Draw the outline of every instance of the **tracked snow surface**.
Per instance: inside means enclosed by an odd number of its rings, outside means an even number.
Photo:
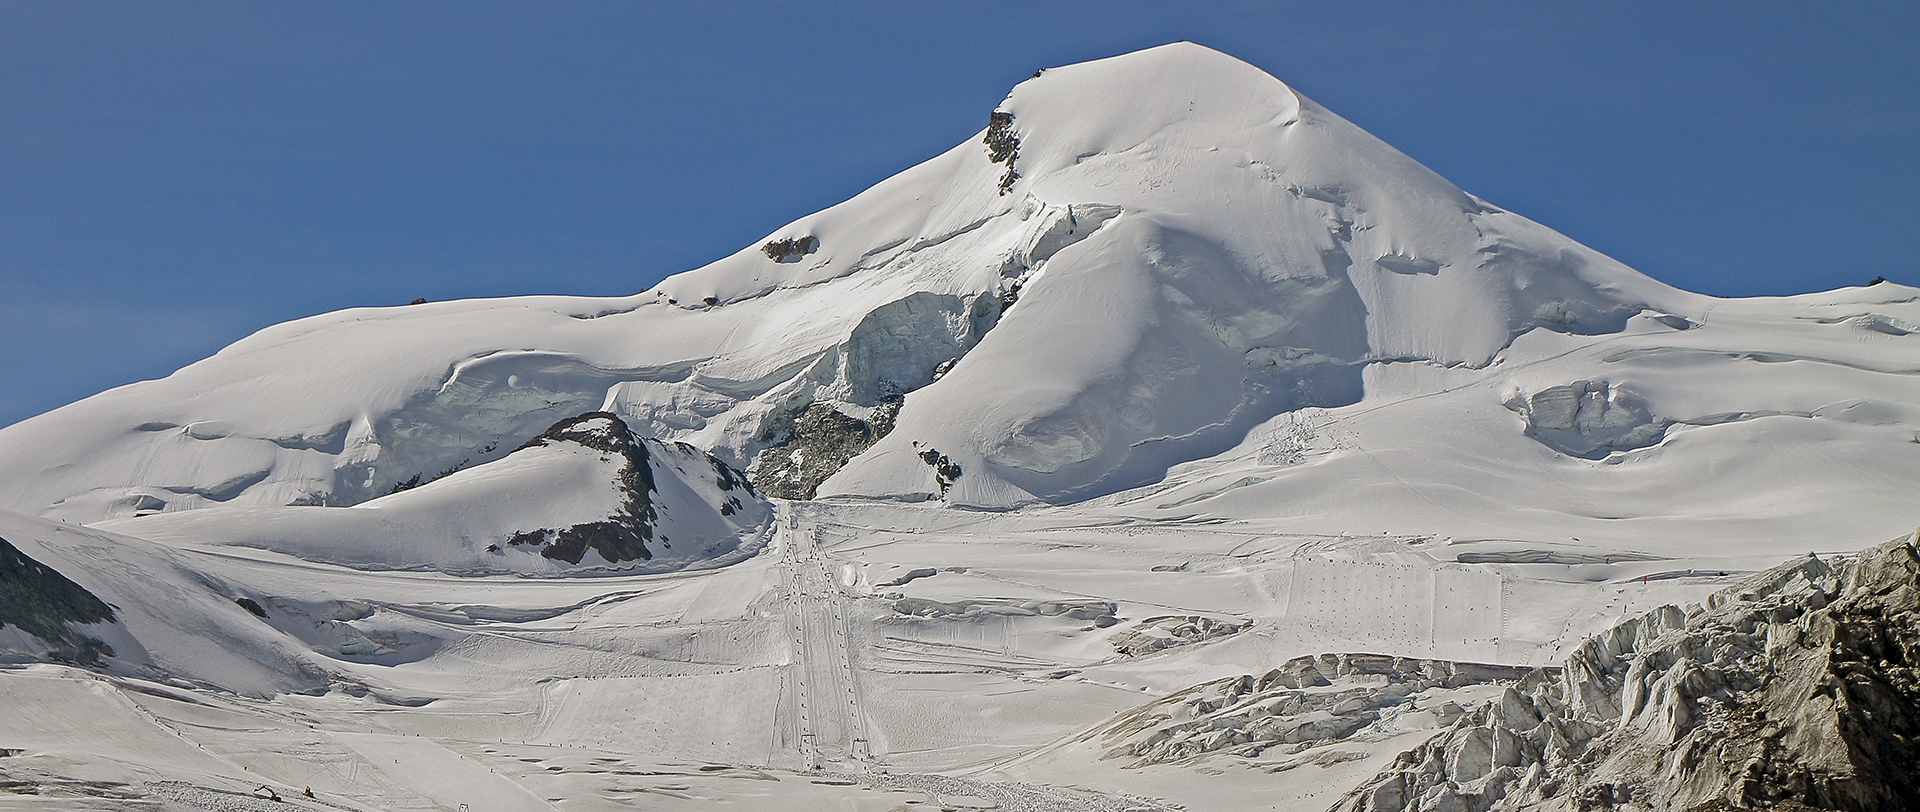
[[[1916,629],[1911,529],[1920,521],[1920,291],[1890,283],[1773,299],[1719,299],[1676,290],[1459,188],[1255,68],[1201,46],[1183,43],[1036,73],[953,149],[719,260],[626,298],[524,297],[347,310],[270,327],[166,378],[123,386],[0,431],[0,809],[660,809],[1353,810],[1891,808],[1913,805]]]

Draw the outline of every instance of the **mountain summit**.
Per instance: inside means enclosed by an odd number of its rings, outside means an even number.
[[[1180,43],[1044,72],[1017,87],[976,137],[837,206],[800,219],[736,254],[626,299],[531,297],[341,311],[269,328],[165,379],[123,387],[0,432],[0,506],[79,520],[218,505],[356,504],[419,476],[503,453],[557,420],[600,407],[623,415],[644,434],[702,445],[743,468],[765,458],[794,484],[785,491],[932,497],[985,505],[1072,500],[1154,480],[1172,464],[1231,448],[1256,424],[1286,409],[1358,401],[1366,365],[1390,361],[1482,366],[1525,329],[1611,332],[1640,310],[1687,311],[1698,298],[1674,291],[1538,225],[1485,204],[1250,65],[1199,45]],[[832,409],[861,427],[880,417],[898,428],[843,470],[792,471],[790,445],[829,442],[793,432],[807,410]],[[937,459],[962,474],[942,480]]]
[[[1074,502],[1163,480],[1172,467],[1208,460],[1271,434],[1275,417],[1475,384],[1486,389],[1460,408],[1487,421],[1441,454],[1504,459],[1514,472],[1568,458],[1595,460],[1663,442],[1670,427],[1721,413],[1812,413],[1834,400],[1827,388],[1705,411],[1693,395],[1661,395],[1667,372],[1628,375],[1632,365],[1671,366],[1666,349],[1557,371],[1501,365],[1651,332],[1659,343],[1716,335],[1687,329],[1745,307],[1670,288],[1542,226],[1476,198],[1253,66],[1185,42],[1043,71],[1015,88],[970,139],[831,208],[800,218],[730,256],[626,298],[524,297],[347,310],[270,327],[164,379],[125,386],[0,431],[0,508],[77,521],[220,506],[355,505],[442,470],[496,459],[556,422],[596,409],[617,415],[640,436],[689,443],[746,472],[773,497],[864,496],[993,507]],[[1499,505],[1537,504],[1537,476],[1493,483]],[[1898,317],[1759,313],[1766,320]],[[1755,347],[1746,334],[1718,333],[1739,352]],[[1862,375],[1885,365],[1853,359]],[[1897,300],[1891,286],[1867,299]],[[1539,346],[1511,353],[1521,336]]]

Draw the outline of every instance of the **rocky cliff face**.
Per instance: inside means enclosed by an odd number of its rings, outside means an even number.
[[[46,656],[56,661],[96,664],[102,654],[111,656],[114,650],[99,640],[74,630],[72,626],[104,623],[116,620],[112,608],[84,588],[53,569],[26,555],[4,538],[0,538],[0,631],[10,626],[51,646]]]
[[[1883,810],[1920,808],[1920,560],[1912,536],[1833,564],[1810,556],[1760,574],[1698,606],[1661,608],[1588,640],[1560,669],[1534,669],[1482,711],[1466,714],[1350,794],[1336,808],[1344,812],[1539,809],[1731,810],[1764,809]]]

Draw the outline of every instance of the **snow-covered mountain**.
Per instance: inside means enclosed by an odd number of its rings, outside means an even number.
[[[1560,668],[1595,658],[1596,634],[1637,616],[1644,650],[1672,660],[1682,631],[1742,657],[1812,655],[1771,631],[1847,591],[1823,586],[1753,609],[1736,583],[1791,556],[1843,554],[1910,533],[1920,518],[1920,291],[1890,283],[1780,298],[1720,299],[1679,291],[1463,191],[1259,70],[1203,46],[1179,43],[1035,74],[957,147],[718,261],[626,298],[523,297],[346,310],[267,328],[161,380],[131,384],[0,430],[0,565],[35,586],[0,594],[0,699],[26,710],[0,732],[4,770],[37,786],[95,785],[188,808],[234,808],[258,784],[300,807],[302,781],[335,808],[622,808],[639,793],[659,804],[887,808],[909,792],[945,807],[1090,810],[1298,808],[1399,798],[1397,809],[1523,797],[1577,808],[1588,790],[1554,731],[1630,751],[1645,731],[1595,738],[1607,715],[1556,693],[1672,690],[1610,649],[1590,680]],[[1709,694],[1682,685],[1702,716],[1696,739],[1717,737]],[[45,593],[73,611],[17,612]],[[1705,781],[1688,798],[1732,791]]]
[[[1493,454],[1515,475],[1493,504],[1534,502],[1538,485],[1615,452],[1670,458],[1690,428],[1778,415],[1808,416],[1707,433],[1743,445],[1765,432],[1770,461],[1805,456],[1793,446],[1845,436],[1867,481],[1912,481],[1920,460],[1897,446],[1920,421],[1907,336],[1920,320],[1910,289],[1893,286],[1775,300],[1718,300],[1671,289],[1528,220],[1475,198],[1251,66],[1197,45],[1183,43],[1045,72],[1015,88],[978,137],[715,263],[626,298],[523,297],[343,311],[268,328],[164,379],[126,386],[0,431],[0,507],[77,521],[220,506],[356,505],[421,476],[497,458],[558,420],[596,408],[618,414],[643,435],[704,447],[780,496],[884,496],[993,507],[1078,500],[1161,481],[1171,466],[1213,457],[1276,430],[1271,418],[1306,407],[1370,407],[1457,390],[1441,426],[1417,404],[1395,405],[1393,421],[1444,442],[1409,458],[1451,468]],[[1736,485],[1744,502],[1757,490],[1791,496],[1853,483],[1768,474]],[[1695,476],[1605,476],[1637,492]]]
[[[1044,72],[1015,89],[979,137],[724,259],[626,299],[530,297],[342,311],[269,328],[163,380],[126,386],[0,431],[0,506],[79,521],[213,505],[357,504],[421,475],[498,456],[555,421],[593,408],[620,414],[646,435],[694,443],[743,468],[794,439],[793,422],[815,403],[866,423],[900,404],[894,431],[823,486],[827,494],[926,496],[986,506],[1069,501],[1155,481],[1170,465],[1222,452],[1273,415],[1303,406],[1345,406],[1365,398],[1367,371],[1390,365],[1478,369],[1494,365],[1516,335],[1532,330],[1611,335],[1642,312],[1681,326],[1698,322],[1714,302],[1668,288],[1538,225],[1476,199],[1250,65],[1186,43]],[[940,456],[963,475],[941,485]]]

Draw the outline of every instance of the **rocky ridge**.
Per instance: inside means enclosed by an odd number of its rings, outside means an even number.
[[[540,550],[542,557],[578,564],[590,548],[612,563],[653,558],[649,545],[653,540],[657,512],[652,498],[657,489],[646,444],[634,438],[625,423],[618,416],[603,412],[590,412],[556,424],[521,447],[534,448],[557,442],[570,442],[623,458],[617,476],[624,499],[619,511],[605,519],[564,528],[516,532],[506,540],[509,545],[530,545]]]
[[[0,538],[0,630],[10,627],[52,646],[47,658],[57,661],[96,664],[102,655],[113,656],[113,649],[101,641],[76,630],[72,626],[112,622],[116,619],[113,609],[93,594],[55,570],[28,556],[4,538]]]

